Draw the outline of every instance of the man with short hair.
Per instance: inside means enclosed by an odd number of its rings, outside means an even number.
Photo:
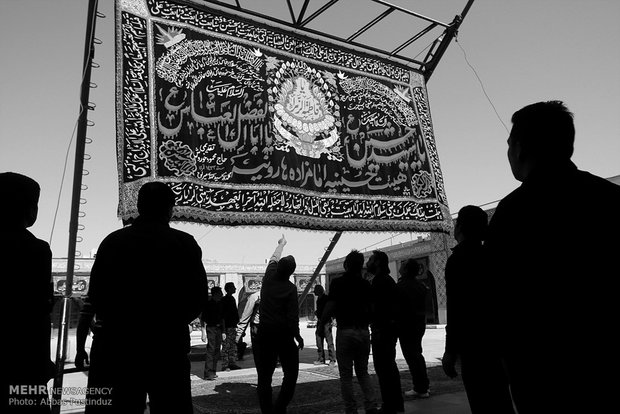
[[[373,275],[371,283],[374,309],[371,324],[372,336],[371,336],[374,367],[378,378],[383,403],[381,409],[383,413],[404,412],[404,402],[399,371],[395,361],[398,336],[396,321],[396,300],[397,294],[396,283],[390,275],[389,259],[386,253],[379,250],[374,250],[367,262],[366,270]]]
[[[103,408],[109,412],[140,413],[144,412],[147,393],[152,412],[192,413],[189,352],[190,342],[188,326],[200,313],[208,292],[207,278],[201,259],[201,249],[191,235],[171,228],[169,224],[176,198],[170,187],[161,182],[148,182],[139,189],[137,204],[139,215],[132,224],[108,235],[100,245],[91,273],[88,297],[100,326],[93,340],[90,358],[92,371],[104,370],[111,376],[111,405]],[[148,344],[137,351],[139,336],[153,337]],[[140,373],[139,377],[128,373]]]
[[[345,406],[345,413],[350,414],[357,413],[357,403],[355,399],[353,388],[353,368],[363,393],[365,410],[368,414],[377,412],[374,388],[368,372],[368,363],[371,345],[370,338],[369,326],[372,315],[372,293],[370,283],[361,277],[365,258],[359,251],[354,250],[346,256],[344,263],[344,275],[332,281],[329,288],[329,299],[318,323],[325,324],[334,316],[337,321],[336,346],[336,354],[340,379],[341,393]]]
[[[258,379],[258,385],[257,390],[262,413],[285,413],[288,405],[293,398],[299,369],[299,350],[303,349],[304,342],[300,334],[299,327],[297,287],[289,279],[295,270],[296,264],[294,257],[289,255],[281,258],[282,251],[287,242],[283,235],[269,261],[262,284],[260,298],[260,323],[258,331],[258,340],[260,344],[256,364]],[[281,388],[275,402],[272,401],[272,389],[271,385],[273,374],[279,358],[284,375]]]
[[[508,382],[496,344],[496,336],[485,322],[489,299],[494,294],[489,288],[492,283],[491,277],[501,277],[497,274],[491,275],[486,273],[483,242],[488,226],[488,214],[478,206],[468,205],[459,210],[454,229],[454,234],[457,244],[447,262],[445,272],[447,312],[445,350],[442,360],[442,366],[446,375],[452,378],[457,377],[456,362],[460,359],[462,377],[470,408],[473,414],[483,413],[514,414]]]
[[[329,366],[335,366],[336,362],[335,351],[332,330],[332,318],[324,324],[320,323],[321,317],[325,307],[325,305],[329,299],[325,292],[324,288],[320,285],[316,285],[314,288],[314,293],[317,297],[316,302],[316,309],[315,313],[317,318],[317,322],[315,336],[317,347],[318,357],[314,364],[317,365],[322,365],[326,363],[325,349],[324,347],[326,342],[328,349]]]
[[[225,295],[222,300],[223,321],[224,321],[223,327],[224,338],[222,344],[222,368],[227,371],[239,369],[241,368],[236,364],[237,356],[237,347],[236,338],[237,324],[239,320],[239,315],[235,297],[232,295],[236,292],[236,288],[233,282],[227,282],[224,286]]]
[[[617,357],[618,343],[613,327],[617,324],[617,298],[618,254],[620,250],[620,187],[604,179],[578,169],[572,161],[575,131],[572,114],[560,100],[530,104],[512,115],[513,126],[508,139],[508,158],[513,175],[522,184],[499,203],[490,223],[486,246],[495,285],[488,314],[497,318],[488,325],[499,328],[497,334],[509,377],[513,399],[519,413],[542,412],[603,412],[616,405],[615,393],[602,378],[618,371]],[[602,356],[601,360],[593,360],[592,356]]]
[[[5,376],[5,394],[9,412],[49,413],[50,409],[47,388],[47,381],[54,376],[54,365],[50,358],[50,318],[53,302],[53,292],[51,270],[52,254],[48,243],[35,237],[28,229],[37,221],[40,186],[35,180],[21,174],[10,172],[0,173],[0,190],[2,197],[0,204],[0,259],[3,275],[2,281],[5,294],[3,299],[2,326],[5,333],[11,336],[11,340],[5,341],[5,353],[7,357],[3,365]]]
[[[428,287],[418,279],[420,266],[416,259],[406,259],[401,265],[399,269],[400,278],[396,286],[397,296],[396,300],[397,306],[396,315],[398,334],[401,348],[412,378],[413,389],[405,391],[405,395],[420,398],[429,398],[429,382],[425,359],[423,355],[422,341],[426,328],[426,298],[428,294]]]

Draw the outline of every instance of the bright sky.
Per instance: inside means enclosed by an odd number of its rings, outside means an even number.
[[[604,177],[620,175],[620,165],[620,0],[476,0],[462,25],[458,38],[503,122],[510,128],[510,117],[514,111],[532,102],[554,99],[563,100],[575,114],[577,137],[574,160],[580,168]],[[42,186],[39,219],[31,230],[40,238],[50,241],[56,206],[63,177],[63,165],[78,112],[87,0],[0,0],[0,91],[0,171],[16,171],[35,178]],[[506,157],[506,133],[457,44],[453,41],[429,82],[428,89],[437,145],[451,211],[456,213],[463,205],[488,203],[500,199],[518,185],[510,173]],[[113,0],[100,0],[98,9],[108,17],[97,20],[96,36],[104,42],[96,48],[95,60],[102,67],[93,71],[92,80],[99,86],[91,91],[91,100],[98,106],[89,116],[96,124],[87,132],[94,142],[86,147],[91,159],[85,163],[90,175],[83,177],[86,184],[82,239],[77,248],[86,256],[110,232],[122,226],[116,215],[118,199],[115,132],[114,23]],[[296,255],[299,264],[316,264],[334,233],[272,228],[231,228],[200,225],[173,224],[193,234],[201,245],[204,257],[222,262],[262,263],[272,252],[280,235],[284,233],[290,241],[285,252]],[[72,145],[51,244],[54,257],[67,257],[69,218],[74,149]],[[443,1],[418,0],[393,2],[448,23],[463,9],[466,0]],[[391,237],[390,233],[344,233],[331,258],[342,256],[353,248],[364,248]],[[587,189],[575,189],[575,198],[580,201],[588,196]],[[415,235],[405,234],[393,238],[392,243],[410,240]],[[364,10],[351,7],[351,22]],[[375,41],[381,43],[381,36],[391,36],[390,30],[383,30]],[[361,26],[350,23],[349,35]],[[279,2],[286,8],[285,0],[268,0],[271,4]]]

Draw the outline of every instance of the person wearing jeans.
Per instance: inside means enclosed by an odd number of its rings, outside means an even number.
[[[318,356],[317,360],[313,363],[316,365],[321,365],[326,363],[325,347],[325,343],[327,344],[328,352],[328,357],[330,366],[335,366],[336,362],[336,358],[332,330],[332,321],[331,319],[324,324],[320,324],[319,322],[327,301],[329,297],[325,293],[323,286],[317,284],[314,288],[314,293],[317,297],[316,304],[317,309],[315,313],[317,317],[317,324],[315,334]]]
[[[233,282],[227,282],[224,287],[225,295],[222,300],[222,308],[224,324],[222,330],[225,335],[222,344],[222,369],[228,371],[230,370],[241,369],[236,363],[237,357],[237,344],[236,337],[237,325],[239,321],[239,316],[236,301],[233,295],[236,291],[236,288]]]
[[[336,340],[338,365],[340,377],[342,398],[345,403],[345,408],[347,413],[352,413],[357,412],[353,389],[353,371],[354,369],[364,397],[364,406],[366,410],[372,412],[375,407],[374,390],[372,382],[368,373],[368,363],[370,351],[370,334],[368,328],[337,328]]]
[[[221,355],[223,317],[221,302],[223,295],[220,287],[215,286],[211,290],[211,299],[209,299],[201,317],[202,341],[207,342],[204,375],[204,379],[209,380],[214,380],[217,376],[217,365]]]
[[[340,379],[341,391],[346,413],[357,413],[357,403],[354,397],[353,384],[353,368],[364,397],[364,406],[366,413],[373,413],[377,412],[374,387],[368,373],[368,362],[370,351],[370,339],[369,326],[372,308],[372,293],[370,284],[362,278],[362,270],[364,263],[364,255],[354,249],[345,259],[344,266],[345,272],[343,276],[333,280],[330,285],[329,294],[329,299],[318,323],[326,324],[333,316],[337,319],[336,350]]]
[[[417,277],[421,269],[419,264],[414,258],[403,261],[399,269],[400,278],[397,284],[397,314],[396,312],[398,334],[402,351],[412,377],[413,388],[405,392],[405,395],[420,398],[426,398],[430,397],[429,388],[429,382],[425,359],[423,355],[422,341],[426,328],[426,312],[425,307],[428,289]]]
[[[404,411],[404,400],[401,388],[400,374],[395,360],[396,356],[396,346],[398,338],[395,303],[397,295],[396,284],[390,274],[389,259],[386,253],[376,249],[367,261],[366,270],[373,275],[371,283],[373,304],[374,308],[371,321],[372,335],[371,340],[374,366],[379,382],[382,399],[382,413],[388,413],[392,414]]]

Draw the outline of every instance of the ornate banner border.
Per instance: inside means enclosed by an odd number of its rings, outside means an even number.
[[[119,177],[119,216],[127,220],[137,216],[137,192],[145,182],[162,181],[169,185],[178,197],[173,220],[225,225],[269,225],[321,230],[372,231],[449,231],[449,214],[423,77],[405,66],[370,55],[326,43],[188,2],[163,0],[117,0],[116,15],[117,55],[117,142]],[[257,100],[269,102],[262,107],[239,100],[233,112],[220,112],[218,117],[208,117],[195,108],[194,90],[214,91],[218,104],[224,109],[223,93],[236,99],[242,88],[211,83],[205,88],[205,76],[197,77],[196,63],[217,54],[236,58],[246,66],[245,90],[259,90],[258,84],[266,79],[267,91]],[[323,109],[330,110],[319,123],[298,123],[280,104],[293,87],[305,88],[322,100]],[[220,126],[233,125],[233,117],[246,134],[228,142],[217,133],[219,144],[203,144],[198,152],[198,143],[215,139],[207,134]],[[231,156],[240,140],[254,141],[260,139],[247,154],[247,159],[225,170],[217,170],[216,162],[229,163],[242,156]],[[386,104],[381,110],[400,120],[395,124],[378,120],[376,108],[364,103],[363,97],[380,96],[375,103]],[[354,129],[352,120],[374,126],[385,125],[379,135],[368,128],[366,136]],[[192,121],[191,136],[181,131],[183,116],[190,114]],[[259,162],[254,149],[272,157],[268,162]],[[215,118],[220,124],[212,129],[206,128]],[[354,158],[355,151],[365,153],[363,158]],[[255,126],[268,117],[268,125]],[[181,119],[175,128],[172,121],[176,117]],[[302,78],[301,86],[293,83]],[[185,102],[178,99],[182,92]],[[240,109],[244,102],[246,113]]]

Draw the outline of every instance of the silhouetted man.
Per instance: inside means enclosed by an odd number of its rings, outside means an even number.
[[[494,297],[498,302],[488,313],[497,315],[501,350],[505,359],[514,400],[519,413],[544,412],[603,412],[616,404],[616,393],[609,388],[613,383],[600,380],[616,373],[618,343],[614,329],[617,324],[617,301],[618,255],[620,248],[620,187],[604,179],[578,169],[572,161],[575,131],[572,114],[561,101],[549,101],[528,105],[512,115],[513,126],[508,139],[508,158],[513,175],[522,184],[499,203],[490,223],[487,244],[493,278],[497,283]]]
[[[262,284],[260,298],[260,324],[258,330],[259,351],[256,363],[258,378],[258,394],[260,406],[262,413],[285,413],[288,405],[293,398],[299,369],[299,350],[303,349],[304,342],[300,335],[299,326],[297,288],[289,279],[296,269],[296,263],[294,257],[289,255],[281,258],[282,251],[287,242],[283,235],[269,261]],[[281,388],[274,404],[272,400],[272,389],[271,385],[273,374],[279,358],[284,375]]]
[[[50,316],[53,300],[53,292],[51,272],[51,251],[48,243],[37,238],[26,229],[32,226],[37,220],[40,185],[32,179],[18,173],[6,172],[0,174],[0,191],[2,195],[0,203],[0,262],[2,267],[4,288],[2,325],[4,333],[11,337],[4,341],[5,359],[2,370],[5,376],[5,395],[9,412],[49,413],[47,383],[54,373],[53,364],[50,358],[50,337],[51,321]]]
[[[325,293],[323,286],[317,284],[314,288],[314,293],[317,297],[316,304],[316,309],[315,313],[317,317],[317,322],[315,334],[315,338],[317,347],[318,357],[314,364],[317,365],[321,365],[326,363],[325,350],[324,345],[327,344],[329,361],[330,366],[335,366],[336,362],[335,350],[332,331],[332,319],[330,319],[325,323],[320,323],[322,314],[329,298]]]
[[[496,339],[489,327],[489,322],[486,316],[490,311],[487,304],[493,293],[489,290],[490,282],[488,275],[485,271],[485,260],[483,252],[483,240],[486,234],[488,218],[486,212],[476,206],[465,206],[459,211],[454,230],[454,237],[458,243],[448,259],[445,272],[447,304],[447,318],[445,352],[442,361],[444,372],[451,378],[457,377],[456,364],[458,358],[461,362],[462,377],[472,414],[481,413],[513,414],[514,411],[507,380],[495,343]]]
[[[344,263],[345,272],[343,276],[333,280],[330,285],[328,301],[319,321],[320,324],[325,324],[333,317],[337,319],[336,351],[342,396],[345,406],[345,413],[350,414],[357,413],[357,405],[353,389],[353,368],[362,391],[364,400],[364,406],[366,413],[377,413],[374,388],[368,372],[368,363],[370,351],[370,336],[369,327],[372,311],[372,293],[370,283],[361,277],[365,258],[361,252],[354,250],[346,256]]]
[[[236,337],[237,325],[239,321],[239,315],[236,301],[233,295],[236,291],[236,288],[233,282],[227,282],[224,287],[226,294],[222,300],[222,308],[224,323],[223,328],[223,332],[225,335],[222,344],[222,369],[227,371],[239,369],[241,368],[236,364],[237,356],[237,346]]]
[[[223,332],[224,321],[223,310],[223,296],[221,288],[218,286],[211,287],[211,296],[205,305],[200,318],[201,322],[201,340],[207,343],[206,349],[204,371],[203,379],[211,381],[217,379],[217,365],[220,360],[222,343],[224,335]]]
[[[111,382],[111,406],[106,407],[108,412],[143,413],[148,393],[151,413],[192,412],[189,358],[190,340],[188,326],[200,313],[208,291],[207,279],[201,259],[201,249],[191,235],[171,228],[169,224],[175,200],[172,190],[164,183],[152,182],[143,185],[139,191],[137,203],[139,216],[132,224],[107,236],[100,245],[91,273],[89,295],[93,311],[101,326],[94,338],[91,350],[91,375],[102,370],[106,372]],[[150,339],[144,347],[138,343],[145,337]]]
[[[397,290],[397,309],[396,316],[400,345],[412,377],[413,388],[405,392],[405,396],[412,396],[418,398],[429,398],[429,382],[425,360],[423,354],[422,342],[426,327],[426,298],[428,294],[428,287],[418,279],[420,268],[419,263],[414,259],[407,259],[401,265],[399,269],[400,278],[396,286]]]
[[[381,409],[383,413],[404,412],[404,404],[399,371],[395,361],[398,336],[396,321],[396,283],[390,275],[388,255],[380,250],[374,250],[367,262],[366,269],[374,276],[371,282],[373,297],[374,310],[371,324],[372,336],[371,336],[374,366],[377,374],[383,403]]]

